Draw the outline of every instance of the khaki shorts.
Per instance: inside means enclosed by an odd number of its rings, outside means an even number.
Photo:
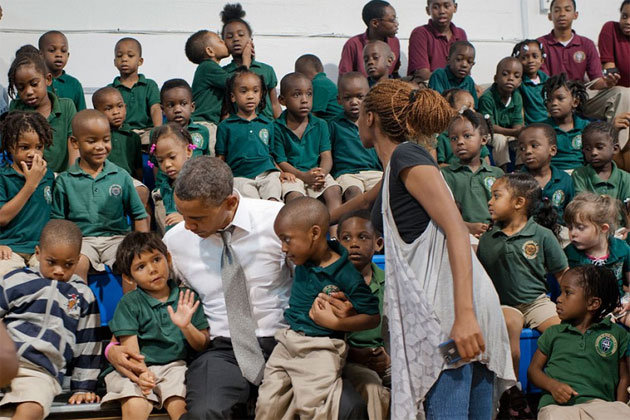
[[[622,402],[610,402],[599,399],[594,399],[585,403],[577,404],[570,406],[562,406],[554,404],[543,407],[538,414],[538,420],[569,420],[582,419],[605,420],[618,420],[630,418],[630,407]]]
[[[105,271],[105,266],[113,267],[116,259],[116,252],[119,245],[125,237],[124,235],[115,235],[117,236],[105,237],[84,237],[82,242],[81,253],[88,258],[93,269],[97,271]]]
[[[59,383],[49,372],[38,366],[22,359],[20,362],[17,376],[11,382],[10,387],[10,391],[6,393],[0,402],[0,419],[7,418],[11,418],[15,410],[15,406],[11,405],[27,402],[34,402],[42,406],[44,413],[44,418],[48,416],[54,398],[61,393],[61,387]]]
[[[320,191],[316,191],[309,187],[305,185],[302,180],[298,179],[294,182],[286,182],[282,183],[282,196],[285,197],[289,193],[294,192],[298,192],[305,196],[313,198],[317,198],[321,196],[326,190],[332,187],[340,187],[329,173],[325,178],[325,182],[324,186]]]
[[[373,188],[383,177],[383,171],[362,171],[354,174],[349,173],[338,176],[336,182],[341,186],[343,194],[349,187],[356,187],[360,189],[362,193]]]
[[[244,197],[267,200],[272,199],[279,201],[282,199],[282,188],[279,171],[267,171],[257,176],[255,179],[240,177],[234,177],[234,188],[240,192]]]
[[[524,327],[529,328],[536,328],[542,324],[550,318],[557,317],[556,306],[546,294],[542,294],[531,303],[512,306],[502,305],[502,308],[508,308],[518,312],[524,317]]]
[[[132,179],[133,185],[136,190],[143,187],[148,189],[148,187],[140,181],[135,178],[132,177]]]
[[[207,128],[209,132],[209,148],[210,156],[215,156],[216,137],[217,129],[217,125],[213,123],[205,121],[194,121],[194,122]]]
[[[146,146],[150,144],[150,135],[152,128],[147,128],[143,129],[136,129],[132,130],[132,131],[140,136],[142,146]]]
[[[12,271],[18,269],[23,268],[27,266],[33,268],[39,267],[39,262],[35,254],[25,254],[12,252],[10,258],[5,260],[0,260],[0,278]]]
[[[139,386],[116,371],[109,373],[105,378],[107,393],[103,398],[101,403],[104,404],[131,397],[143,397],[150,401],[157,409],[162,408],[163,404],[168,398],[175,397],[185,398],[186,394],[185,377],[187,369],[186,363],[182,360],[178,360],[165,365],[154,365],[147,367],[155,375],[157,384],[150,394],[146,396],[142,394]]]

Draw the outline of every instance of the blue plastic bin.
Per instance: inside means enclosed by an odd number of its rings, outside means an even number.
[[[106,272],[96,274],[88,276],[88,284],[96,298],[100,312],[101,326],[107,326],[109,322],[113,317],[115,309],[123,294],[122,287],[122,280],[120,276],[114,275],[109,267],[106,267]]]

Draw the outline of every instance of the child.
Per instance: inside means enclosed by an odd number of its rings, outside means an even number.
[[[358,71],[367,77],[368,75],[364,66],[363,54],[363,50],[366,44],[371,41],[381,41],[385,42],[389,45],[395,56],[395,58],[388,72],[398,78],[398,71],[400,67],[400,44],[399,40],[396,36],[398,29],[398,21],[395,10],[387,1],[379,0],[371,0],[366,3],[362,10],[362,19],[367,28],[364,33],[354,36],[347,40],[342,50],[339,65],[339,76],[347,72]]]
[[[52,218],[72,220],[81,228],[84,237],[81,249],[81,256],[76,270],[78,275],[86,281],[90,265],[97,271],[104,271],[104,265],[113,266],[117,247],[130,228],[127,215],[131,216],[135,230],[148,231],[147,214],[127,172],[107,160],[111,148],[109,122],[106,116],[95,110],[82,110],[72,120],[73,134],[71,138],[73,147],[79,151],[80,158],[71,168],[57,177],[53,195]]]
[[[63,220],[50,220],[43,229],[35,252],[39,261],[39,270],[21,269],[12,272],[0,279],[0,318],[6,326],[10,337],[19,351],[20,359],[18,375],[11,382],[10,389],[0,401],[0,417],[19,419],[42,419],[48,416],[54,397],[61,393],[61,386],[67,373],[72,369],[70,404],[91,403],[98,402],[99,398],[95,393],[99,373],[101,344],[95,333],[100,324],[98,306],[93,293],[74,272],[79,259],[82,233],[74,223]]]
[[[222,34],[223,39],[232,58],[232,62],[222,68],[231,75],[240,67],[247,63],[243,57],[249,54],[253,55],[252,34],[252,29],[248,22],[244,20],[245,12],[239,2],[235,4],[226,4],[221,13],[221,18],[223,23]],[[251,64],[247,67],[251,70],[262,77],[267,89],[267,95],[265,99],[266,106],[261,114],[271,120],[280,116],[282,110],[279,104],[276,89],[277,83],[277,77],[273,68],[266,64],[255,60],[252,55]]]
[[[368,75],[368,81],[370,87],[382,80],[390,79],[389,68],[394,59],[394,56],[389,46],[384,41],[371,41],[363,48],[363,58],[366,71]]]
[[[501,60],[497,66],[493,85],[479,98],[479,112],[483,115],[490,115],[493,123],[493,135],[489,144],[493,147],[493,156],[495,164],[505,171],[510,161],[509,150],[509,143],[515,141],[518,134],[523,125],[523,104],[521,96],[517,90],[521,83],[523,70],[521,63],[515,58],[508,57]]]
[[[459,160],[450,166],[441,169],[443,175],[453,194],[455,200],[461,207],[462,216],[468,227],[471,234],[478,237],[487,230],[491,217],[487,207],[487,203],[491,196],[491,188],[496,179],[504,175],[500,168],[489,166],[480,156],[481,148],[492,134],[491,128],[481,114],[467,109],[452,119],[449,125],[448,131],[453,151]]]
[[[385,348],[381,323],[374,329],[349,334],[348,339],[349,346],[347,362],[344,368],[344,378],[350,381],[368,404],[368,418],[373,419],[384,419],[388,418],[390,391],[385,386],[391,386],[391,379],[389,372],[391,365],[391,360]],[[338,222],[339,242],[348,250],[348,258],[360,273],[373,294],[379,299],[379,309],[382,314],[385,282],[384,271],[371,261],[375,251],[382,249],[383,241],[371,224],[371,213],[367,210],[361,210],[345,214]],[[343,77],[353,73],[344,73]]]
[[[138,73],[138,69],[143,63],[141,43],[133,38],[125,37],[116,42],[114,63],[121,75],[115,77],[111,85],[120,91],[127,107],[127,115],[125,121],[129,127],[141,136],[142,144],[148,144],[149,136],[149,129],[154,126],[160,126],[162,122],[162,114],[159,104],[159,91],[156,82]]]
[[[43,150],[52,143],[52,131],[46,119],[38,113],[14,111],[8,114],[0,126],[0,136],[2,140],[0,151],[11,160],[12,164],[6,162],[0,169],[0,277],[9,272],[23,267],[27,264],[32,267],[37,265],[37,260],[34,255],[37,242],[44,226],[50,219],[52,191],[54,176],[52,170],[48,169],[43,157]]]
[[[257,113],[265,108],[266,87],[261,76],[245,68],[241,68],[235,72],[228,82],[228,92],[230,96],[230,107],[236,104],[237,112],[220,123],[217,130],[217,139],[216,150],[217,156],[228,163],[234,175],[234,187],[245,197],[269,200],[280,201],[282,197],[281,174],[271,157],[270,144],[274,137],[274,126],[272,121]]]
[[[546,57],[542,43],[535,40],[528,39],[517,44],[513,49],[512,56],[520,60],[523,67],[523,75],[522,82],[518,89],[523,101],[524,118],[526,125],[543,122],[548,118],[547,108],[546,108],[542,93],[543,87],[549,76],[541,70],[545,57]]]
[[[330,138],[332,150],[333,165],[332,172],[336,182],[341,186],[343,197],[347,201],[372,188],[382,179],[382,168],[374,149],[366,149],[363,145],[360,138],[357,123],[362,103],[369,90],[367,79],[360,72],[350,72],[341,75],[338,82],[339,90],[338,102],[343,108],[343,112],[329,123]]]
[[[477,255],[495,285],[502,307],[510,341],[514,371],[518,373],[520,360],[520,335],[523,327],[534,328],[541,332],[560,322],[556,314],[556,307],[547,295],[546,274],[551,272],[559,280],[567,268],[567,261],[560,245],[553,232],[546,227],[555,228],[557,216],[550,203],[546,202],[540,207],[541,195],[540,186],[531,175],[522,173],[513,173],[498,179],[492,187],[492,197],[488,204],[494,226],[480,238]],[[533,417],[520,388],[515,386],[505,393],[501,403],[502,410],[519,412],[520,418]]]
[[[538,420],[561,418],[621,419],[630,417],[630,408],[626,405],[628,380],[628,333],[621,327],[612,323],[606,316],[619,305],[619,296],[613,276],[609,270],[599,267],[583,266],[570,269],[563,277],[560,283],[562,292],[557,301],[557,312],[563,324],[550,327],[538,340],[538,346],[528,370],[528,375],[532,383],[544,391],[539,404]]]
[[[332,167],[332,158],[329,131],[325,122],[310,113],[312,106],[312,86],[310,80],[300,73],[290,73],[282,78],[280,101],[287,108],[274,123],[274,141],[272,152],[276,162],[282,171],[291,173],[297,178],[295,182],[286,182],[282,184],[282,192],[287,201],[305,195],[315,198],[322,197],[329,209],[333,209],[341,205],[341,188],[329,174]]]
[[[559,169],[569,171],[583,165],[584,161],[582,151],[582,130],[588,125],[588,121],[576,115],[581,112],[583,103],[587,100],[587,93],[582,83],[568,80],[566,74],[562,73],[547,80],[543,88],[543,97],[550,116],[545,122],[556,129],[558,152],[552,160],[552,164]]]
[[[475,63],[475,49],[473,45],[467,41],[459,41],[452,44],[449,50],[448,61],[447,66],[434,71],[429,81],[429,87],[441,93],[446,90],[453,88],[459,88],[468,91],[473,97],[476,108],[478,99],[474,81],[470,75],[472,68]]]
[[[65,35],[59,31],[48,31],[39,38],[38,47],[44,58],[45,63],[53,78],[48,90],[56,93],[58,97],[71,99],[75,105],[77,111],[84,110],[86,106],[83,88],[80,82],[75,78],[66,73],[64,69],[69,58],[68,41]]]
[[[18,98],[10,103],[10,110],[37,111],[47,120],[53,130],[53,139],[52,144],[44,149],[44,157],[49,168],[57,173],[65,170],[68,166],[73,164],[78,156],[75,150],[69,150],[69,137],[72,133],[71,122],[76,110],[71,100],[66,98],[59,98],[53,93],[47,91],[47,87],[52,83],[52,77],[40,53],[25,52],[17,54],[8,72],[9,83],[8,88],[9,95],[14,99],[17,92]]]
[[[264,420],[283,418],[337,418],[342,385],[341,374],[346,354],[345,332],[366,330],[377,327],[380,319],[378,299],[365,283],[361,275],[348,260],[348,252],[337,241],[326,241],[326,234],[329,228],[329,212],[322,203],[312,198],[303,197],[290,202],[279,211],[273,228],[281,241],[283,251],[296,266],[288,309],[284,313],[289,328],[279,330],[274,337],[278,342],[267,362],[256,406],[256,418]],[[339,319],[332,311],[329,303],[318,296],[322,292],[327,293],[333,290],[344,292],[358,314]]]
[[[564,216],[571,242],[565,249],[568,260],[571,267],[588,264],[603,266],[611,269],[617,280],[620,293],[623,293],[630,283],[630,246],[620,239],[615,238],[614,235],[618,213],[618,201],[607,195],[599,195],[589,192],[582,192],[566,207]]]
[[[169,270],[171,257],[164,243],[154,233],[132,232],[121,242],[116,255],[116,263],[122,273],[123,280],[138,287],[122,297],[108,326],[121,344],[144,356],[143,364],[144,372],[140,374],[136,383],[113,370],[105,376],[107,391],[102,403],[120,401],[123,419],[148,419],[152,409],[164,407],[172,420],[177,420],[186,412],[185,395],[186,359],[194,352],[200,352],[206,349],[209,343],[208,323],[196,294],[189,289],[180,288],[170,277]]]
[[[325,74],[322,62],[318,57],[312,54],[306,54],[299,57],[295,63],[295,72],[301,73],[311,80],[313,87],[313,107],[312,111],[314,115],[329,122],[343,110],[337,101],[338,93],[337,86]]]

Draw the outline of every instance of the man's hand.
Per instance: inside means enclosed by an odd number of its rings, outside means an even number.
[[[4,245],[0,245],[0,260],[9,260],[12,254],[12,249],[8,246]]]
[[[117,345],[109,348],[107,359],[119,373],[137,383],[139,375],[147,370],[147,369],[144,363],[144,356],[141,354],[130,350],[127,346]]]

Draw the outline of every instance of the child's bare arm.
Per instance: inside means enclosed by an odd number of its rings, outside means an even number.
[[[274,118],[278,118],[281,114],[282,113],[282,109],[278,99],[277,93],[275,88],[271,88],[273,89],[269,89],[269,98],[271,102],[272,107],[274,116]]]
[[[325,151],[321,153],[320,154],[320,167],[324,173],[324,175],[325,175],[329,174],[332,168],[333,162],[332,155],[331,151]]]
[[[162,125],[162,111],[160,105],[161,104],[152,104],[150,108],[151,121],[152,120],[154,126],[157,127]]]
[[[310,318],[318,325],[336,331],[344,331],[348,332],[357,331],[361,331],[374,328],[379,325],[380,315],[356,314],[344,318],[340,318],[335,315],[329,302],[324,300],[318,299],[309,312]]]
[[[136,334],[131,336],[124,336],[118,337],[120,344],[124,346],[136,354],[140,354],[139,344]],[[143,360],[137,360],[138,365],[141,365],[143,370],[147,371],[147,367]]]
[[[317,181],[317,177],[319,173],[318,168],[314,168],[307,172],[303,172],[299,170],[289,163],[287,162],[282,162],[277,164],[281,170],[286,173],[293,174],[296,178],[301,180],[307,185],[314,185]]]
[[[23,208],[37,188],[47,171],[47,165],[45,160],[41,157],[36,155],[33,160],[30,170],[24,162],[21,169],[25,178],[25,184],[16,195],[3,205],[0,208],[0,226],[5,226],[11,222]]]
[[[498,125],[493,125],[493,129],[496,134],[504,135],[510,137],[516,137],[520,131],[522,127],[522,125],[518,125],[511,128],[502,127]]]
[[[174,310],[172,306],[168,306],[167,310],[173,323],[180,329],[190,346],[197,351],[201,351],[207,348],[209,341],[209,329],[200,330],[192,324],[192,320],[193,316],[200,304],[200,300],[195,301],[195,297],[189,288],[185,291],[180,291],[177,311]]]
[[[617,400],[624,403],[628,402],[628,387],[630,384],[630,373],[628,370],[628,357],[625,357],[620,360],[619,369],[619,383],[617,387]]]
[[[134,229],[135,231],[144,232],[148,232],[150,231],[149,220],[147,216],[146,218],[137,220],[134,220]]]
[[[550,378],[543,370],[546,364],[548,357],[539,350],[537,350],[534,355],[528,369],[528,376],[532,383],[538,387],[551,393],[555,401],[560,404],[566,403],[574,396],[579,394],[569,385]]]

